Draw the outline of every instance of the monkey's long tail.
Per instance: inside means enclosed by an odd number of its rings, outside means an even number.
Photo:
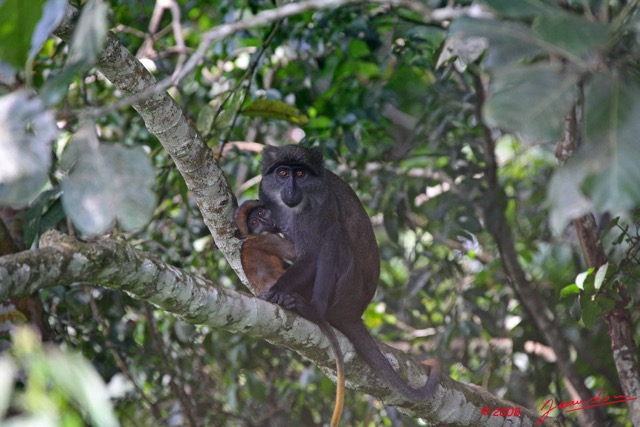
[[[336,363],[337,380],[336,383],[336,394],[334,410],[331,420],[331,427],[337,427],[344,407],[344,393],[345,383],[344,362],[343,355],[338,342],[337,338],[333,329],[326,321],[321,321],[319,325],[321,329],[328,339],[334,352]]]

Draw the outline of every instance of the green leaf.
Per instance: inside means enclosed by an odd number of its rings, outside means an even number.
[[[579,56],[603,46],[608,42],[611,32],[609,25],[598,22],[589,21],[573,14],[564,12],[560,13],[558,12],[551,15],[541,16],[537,17],[533,29],[535,33],[539,38],[570,52],[574,55]]]
[[[50,36],[52,32],[58,25],[61,21],[66,11],[67,4],[67,0],[47,0],[44,6],[42,17],[38,22],[32,37],[31,46],[28,55],[29,59],[33,59],[45,42]]]
[[[586,328],[592,329],[596,321],[601,314],[601,310],[597,303],[590,298],[583,295],[580,299],[582,311],[582,316],[581,318]]]
[[[615,213],[624,213],[640,204],[640,154],[640,83],[640,78],[637,74],[603,73],[590,81],[585,90],[585,134],[587,148],[581,161],[594,175],[586,194],[591,196],[597,210],[601,212],[608,211]]]
[[[43,6],[46,0],[5,0],[0,3],[0,14],[3,18],[0,22],[0,59],[8,63],[18,69],[23,69],[28,57],[33,32],[42,14]]]
[[[60,102],[74,78],[93,65],[103,47],[107,32],[107,7],[102,0],[90,0],[83,8],[72,38],[67,62],[64,69],[56,76],[47,80],[40,93],[46,105],[54,105]]]
[[[242,113],[247,116],[257,116],[280,120],[284,120],[296,124],[302,125],[307,124],[309,120],[307,116],[303,114],[295,107],[282,101],[266,99],[257,99],[245,108],[243,109]]]
[[[580,288],[575,284],[570,284],[572,285],[565,286],[560,292],[560,298],[562,298],[573,295],[579,295],[580,293]]]
[[[58,131],[53,114],[45,108],[39,97],[30,97],[26,91],[18,91],[0,98],[0,205],[8,205],[14,207],[23,207],[37,197],[48,179],[48,174],[51,163],[51,142],[58,136]]]
[[[81,127],[70,142],[70,146],[76,145],[75,152],[68,156],[78,156],[70,173],[61,183],[64,192],[62,197],[64,209],[77,227],[85,234],[94,235],[103,232],[117,219],[126,231],[139,228],[148,222],[155,208],[155,196],[152,190],[155,180],[153,168],[146,153],[140,148],[127,148],[123,146],[99,144],[92,125]]]
[[[509,18],[523,18],[555,14],[561,11],[559,10],[555,0],[521,0],[517,1],[509,0],[484,0],[485,3],[500,15]]]
[[[363,40],[355,39],[349,43],[348,48],[348,55],[350,59],[356,59],[365,57],[370,54],[370,50],[367,44]]]
[[[197,118],[196,127],[199,133],[203,136],[209,135],[213,127],[214,122],[216,117],[217,109],[210,105],[206,103],[203,107],[198,114]]]
[[[120,426],[114,414],[105,384],[92,365],[82,356],[75,354],[66,354],[56,351],[49,351],[43,360],[48,364],[49,370],[56,384],[62,388],[82,409],[88,413],[93,425],[104,427],[114,427]]]
[[[70,46],[68,64],[83,64],[89,66],[94,63],[98,55],[102,50],[106,36],[107,30],[107,15],[108,9],[103,0],[89,0],[83,8],[79,19],[76,25],[73,37]]]
[[[51,228],[54,228],[57,223],[65,217],[64,211],[61,206],[60,199],[61,191],[58,189],[52,189],[43,192],[30,204],[25,214],[25,223],[23,235],[26,246],[30,247],[33,242],[38,236],[41,231]],[[46,207],[51,203],[51,207],[45,213]]]
[[[521,65],[507,67],[496,71],[491,81],[488,100],[485,104],[483,112],[488,125],[518,132],[537,141],[548,142],[553,142],[558,139],[563,128],[564,118],[574,99],[574,91],[578,76],[565,72],[558,66],[550,64],[525,66]]]
[[[454,37],[463,40],[473,39],[475,44],[482,46],[477,39],[486,39],[489,43],[488,55],[485,61],[486,68],[497,68],[526,58],[530,58],[542,52],[541,42],[527,26],[517,23],[486,19],[477,19],[462,17],[451,24],[447,38]],[[464,49],[464,42],[454,44],[450,49],[456,49],[456,45]],[[452,54],[459,54],[454,50]]]

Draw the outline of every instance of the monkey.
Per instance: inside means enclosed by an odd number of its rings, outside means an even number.
[[[241,263],[250,285],[257,296],[268,291],[289,266],[288,261],[295,261],[295,248],[292,241],[278,234],[281,231],[271,217],[271,211],[267,209],[257,200],[249,200],[240,205],[233,216],[237,229],[237,237],[244,240],[241,247]],[[343,355],[334,331],[327,322],[318,322],[319,326],[328,339],[333,350],[336,362],[336,398],[330,427],[337,427],[344,405],[344,394],[345,380]]]
[[[430,367],[430,376],[421,388],[413,388],[402,379],[379,349],[363,322],[362,314],[374,296],[379,279],[380,263],[378,248],[372,225],[358,197],[348,184],[326,168],[320,149],[289,145],[281,147],[268,146],[264,148],[261,164],[262,179],[259,191],[259,198],[281,231],[295,244],[295,260],[268,290],[259,297],[293,311],[314,322],[327,322],[345,335],[353,345],[357,353],[382,379],[407,398],[414,401],[425,401],[434,394],[440,381],[441,368],[439,363],[432,359],[422,362]]]

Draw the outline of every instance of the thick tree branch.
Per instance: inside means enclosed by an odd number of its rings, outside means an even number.
[[[0,300],[28,294],[51,286],[87,283],[127,292],[139,299],[146,300],[191,323],[206,325],[263,339],[292,349],[319,366],[335,380],[333,353],[327,340],[316,325],[277,306],[239,292],[215,286],[210,282],[166,264],[122,242],[103,240],[91,243],[81,242],[55,231],[48,231],[40,240],[40,249],[0,257]],[[427,402],[417,403],[409,401],[377,380],[375,373],[357,357],[352,346],[344,336],[338,333],[338,338],[344,355],[349,388],[361,390],[395,406],[412,416],[419,417],[439,425],[481,425],[490,420],[493,426],[512,425],[514,419],[493,417],[482,413],[484,408],[518,407],[512,403],[499,400],[481,388],[467,386],[445,377],[435,397]],[[382,350],[404,377],[416,386],[423,385],[427,377],[423,366],[399,351],[380,344]],[[519,406],[523,425],[533,425],[538,416]],[[554,425],[548,420],[546,425]]]

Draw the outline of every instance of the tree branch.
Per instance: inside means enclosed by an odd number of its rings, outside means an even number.
[[[79,282],[102,286],[114,290],[124,291],[139,299],[146,300],[190,323],[206,325],[248,335],[290,348],[320,367],[335,381],[333,352],[328,341],[317,325],[277,306],[239,292],[219,287],[210,282],[162,262],[122,242],[103,239],[92,243],[78,241],[56,231],[48,231],[41,237],[39,249],[0,257],[0,300],[33,293],[38,290],[58,285],[70,285]],[[420,417],[439,425],[479,425],[489,420],[494,426],[511,425],[509,418],[499,419],[483,413],[483,408],[519,408],[524,425],[533,425],[538,416],[525,408],[498,399],[479,387],[465,385],[444,377],[434,399],[419,403],[409,401],[378,380],[374,372],[358,357],[349,341],[337,331],[339,342],[344,355],[349,388],[359,390],[392,404],[411,416]],[[428,379],[423,366],[401,352],[379,343],[382,351],[403,376],[416,386],[421,385]],[[546,425],[555,425],[548,418]]]

